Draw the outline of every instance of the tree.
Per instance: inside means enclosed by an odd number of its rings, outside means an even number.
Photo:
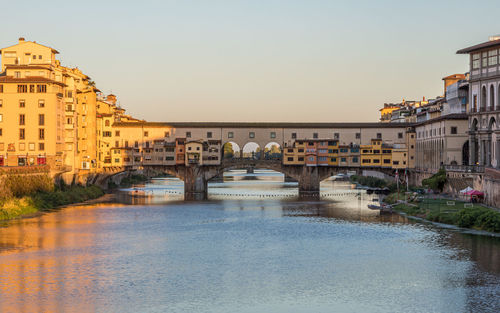
[[[224,146],[224,158],[233,158],[234,154],[234,150],[232,146],[232,143],[226,143]]]

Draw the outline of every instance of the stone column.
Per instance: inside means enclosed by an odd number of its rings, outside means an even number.
[[[479,138],[479,159],[478,161],[479,165],[484,165],[484,140],[481,139],[483,138]]]
[[[485,139],[485,157],[486,155],[485,162],[485,166],[490,167],[491,165],[491,151],[492,153],[491,144],[491,138],[490,135],[486,141]]]
[[[469,165],[475,165],[477,160],[476,159],[476,145],[475,136],[473,135],[469,135]]]
[[[497,139],[496,141],[496,168],[500,169],[500,139]],[[498,138],[499,134],[497,134],[497,138]]]
[[[304,199],[318,200],[320,197],[320,184],[318,167],[314,166],[303,166],[302,172],[300,176],[298,187],[299,187],[299,198]]]

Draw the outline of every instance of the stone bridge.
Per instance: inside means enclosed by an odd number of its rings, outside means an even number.
[[[184,186],[185,200],[206,200],[208,193],[208,182],[213,178],[222,176],[225,171],[236,169],[244,169],[253,168],[268,169],[276,171],[293,178],[298,182],[299,197],[303,199],[319,199],[320,189],[320,182],[332,176],[349,171],[359,174],[364,170],[374,170],[388,175],[393,176],[395,171],[390,168],[350,167],[314,166],[298,165],[283,165],[281,161],[273,160],[229,159],[231,160],[225,160],[219,165],[204,165],[200,166],[194,165],[189,166],[183,165],[162,166],[158,165],[144,166],[143,170],[147,172],[164,173],[174,176],[184,181]],[[108,173],[106,177],[97,180],[103,185],[106,180],[116,175],[128,172],[123,169]]]

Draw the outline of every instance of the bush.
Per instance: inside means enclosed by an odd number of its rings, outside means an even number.
[[[374,188],[383,188],[388,186],[389,182],[383,179],[378,178],[369,176],[363,176],[353,175],[350,177],[351,181],[356,182],[364,186],[366,186]]]
[[[422,180],[422,185],[436,191],[442,191],[447,180],[446,173],[446,172],[442,167],[437,173],[430,177],[426,179]]]

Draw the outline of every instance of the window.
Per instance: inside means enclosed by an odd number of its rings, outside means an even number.
[[[294,139],[298,138],[297,137],[297,132],[296,134],[295,132],[291,134],[291,138]]]
[[[497,51],[499,51],[495,49],[495,50],[488,51],[488,66],[493,66],[497,64]]]
[[[276,132],[271,132],[270,135],[271,140],[272,139],[276,138]]]
[[[249,138],[255,138],[255,133],[253,132],[249,132]]]
[[[343,157],[343,159],[342,157],[340,161],[343,162],[347,162],[347,158]]]
[[[28,144],[28,148],[30,151],[34,151],[35,149],[35,144],[34,143],[30,143]]]
[[[128,141],[125,141],[124,144],[125,144],[125,148],[128,148],[129,146],[129,145]]]
[[[488,62],[487,53],[485,52],[483,52],[482,57],[482,68],[484,68],[488,66]]]
[[[25,108],[25,100],[19,100],[19,107],[21,108]]]
[[[44,126],[44,119],[45,121],[44,117],[44,114],[39,114],[39,126]]]
[[[287,160],[289,161],[293,161],[293,157],[288,157]]]
[[[103,137],[111,137],[112,135],[113,134],[109,131],[103,131]]]
[[[19,125],[25,125],[25,114],[20,114],[19,117]]]
[[[475,69],[479,69],[480,67],[480,53],[477,53],[472,55],[472,68]]]
[[[39,131],[39,140],[44,140],[45,138],[45,133],[43,128],[40,128]]]
[[[170,132],[166,131],[164,135],[165,138],[166,136],[166,138],[170,137]]]
[[[144,131],[144,137],[148,137],[149,133],[148,131]]]
[[[228,138],[233,138],[234,137],[234,133],[232,132],[228,132]]]
[[[403,139],[403,134],[404,133],[400,132],[399,131],[398,136],[399,139]]]
[[[3,120],[3,116],[4,115],[0,114],[0,122],[4,121]]]
[[[356,133],[355,137],[356,139],[360,139],[361,137],[361,133],[357,132],[359,133]]]
[[[451,134],[457,134],[457,127],[451,127]]]
[[[377,139],[382,139],[382,134],[381,133],[377,133]]]
[[[38,146],[38,150],[40,151],[44,151],[45,150],[44,147],[45,149],[44,143],[39,143]]]
[[[40,85],[37,85],[37,93],[46,93],[47,89],[47,86],[44,84]]]
[[[105,120],[105,126],[108,126],[106,127],[110,126],[110,121],[109,120]]]
[[[358,157],[353,157],[352,160],[353,163],[358,163]]]
[[[313,133],[313,138],[316,139],[318,138],[318,133]]]
[[[399,161],[393,161],[393,165],[399,165]]]
[[[15,71],[14,73],[14,77],[17,78],[21,78],[21,72],[19,71]]]
[[[373,163],[380,163],[380,160],[376,159],[375,160],[374,158]]]
[[[212,138],[212,132],[207,132],[207,138]]]
[[[0,136],[4,135],[3,134],[2,128],[0,128]]]
[[[20,130],[19,128],[19,138],[20,140],[24,140],[25,138],[25,129],[21,128]]]
[[[38,58],[41,59],[42,59],[42,55],[39,55]]]
[[[304,157],[300,157],[299,156],[298,161],[304,161]]]
[[[45,106],[45,101],[43,99],[39,99],[41,100],[38,100],[38,104],[39,108],[44,108]]]
[[[334,133],[334,139],[339,139],[340,135],[339,133]]]
[[[3,93],[3,85],[0,85],[0,93]]]
[[[186,132],[186,138],[191,138],[191,132]]]
[[[138,145],[138,141],[135,141],[134,143],[134,147],[137,148],[138,148],[139,144]]]
[[[0,99],[0,108],[3,107],[3,101],[4,100]]]
[[[119,147],[119,141],[115,141],[115,147]],[[117,153],[120,151],[116,150]]]
[[[390,164],[391,162],[391,160],[389,159],[384,159],[383,162],[385,164]]]

